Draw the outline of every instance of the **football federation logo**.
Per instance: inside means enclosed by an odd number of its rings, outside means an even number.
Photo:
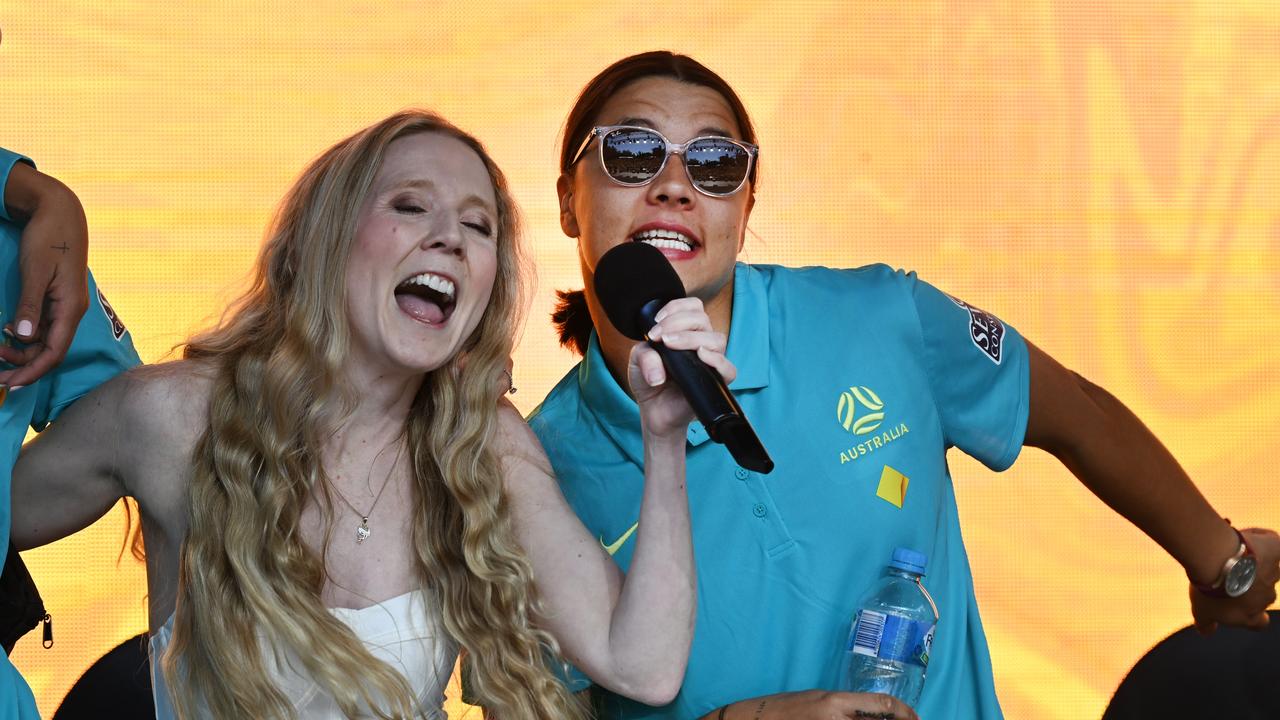
[[[884,420],[883,401],[867,386],[852,386],[846,391],[840,394],[837,409],[837,419],[844,429],[855,435],[864,435],[874,432]]]
[[[878,395],[867,386],[850,386],[848,390],[841,393],[837,403],[837,422],[848,432],[857,438],[854,444],[839,453],[839,461],[841,465],[854,461],[891,443],[909,432],[905,422],[891,423],[882,427],[885,418],[884,403]],[[905,493],[905,479],[904,475],[901,491]]]

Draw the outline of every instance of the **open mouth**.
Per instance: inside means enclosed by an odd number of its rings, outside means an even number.
[[[693,251],[697,245],[695,241],[684,234],[673,230],[654,228],[635,233],[630,239],[635,242],[642,242],[663,251],[668,251],[688,253]]]
[[[401,310],[415,319],[428,324],[437,325],[446,322],[454,310],[456,288],[454,282],[448,278],[434,273],[427,272],[413,276],[401,282],[394,290],[396,301]]]

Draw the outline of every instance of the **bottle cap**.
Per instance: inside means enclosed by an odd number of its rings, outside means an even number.
[[[924,575],[927,564],[927,556],[923,553],[914,550],[909,548],[900,547],[895,549],[892,556],[892,560],[889,566],[896,569]]]

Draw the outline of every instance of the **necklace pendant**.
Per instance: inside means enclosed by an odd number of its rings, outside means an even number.
[[[368,518],[363,516],[361,525],[356,530],[356,542],[361,543],[369,537],[371,532],[368,526]]]

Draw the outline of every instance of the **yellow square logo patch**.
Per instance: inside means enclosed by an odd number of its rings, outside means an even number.
[[[876,495],[899,508],[902,508],[910,479],[891,467],[886,465],[882,471]]]

